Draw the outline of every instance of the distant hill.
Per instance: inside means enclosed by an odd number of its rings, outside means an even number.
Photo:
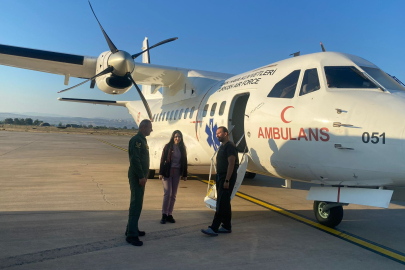
[[[42,114],[45,116],[39,116],[32,114],[0,113],[0,120],[3,120],[7,118],[32,118],[33,120],[37,119],[48,123],[52,125],[58,125],[61,121],[63,125],[70,124],[101,126],[121,128],[125,126],[128,128],[132,128],[133,127],[137,128],[135,121],[130,119],[116,119],[94,118],[73,117],[61,116],[46,116],[46,114]]]

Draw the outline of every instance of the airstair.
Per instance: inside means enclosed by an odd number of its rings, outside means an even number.
[[[214,180],[211,181],[212,170],[213,166],[215,170],[214,162],[214,158],[217,153],[219,149],[219,147],[216,152],[213,155],[211,159],[211,163],[209,177],[208,181],[207,194],[205,198],[204,199],[204,203],[205,201],[207,207],[215,211],[216,209],[217,196],[217,192],[215,182]],[[245,175],[247,168],[248,162],[248,158],[246,155],[245,151],[244,151],[241,158],[238,170],[237,171],[237,177],[236,182],[231,195],[231,200],[233,199],[241,185],[245,176]],[[243,135],[236,145],[237,147],[242,140],[244,136],[245,135]]]

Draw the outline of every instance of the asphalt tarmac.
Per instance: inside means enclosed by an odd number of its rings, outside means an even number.
[[[173,224],[160,224],[163,191],[162,184],[158,179],[148,179],[139,229],[146,230],[143,247],[135,247],[126,243],[124,234],[127,221],[130,194],[127,175],[128,165],[128,153],[122,150],[127,148],[129,137],[17,132],[0,131],[0,269],[220,269],[326,269],[404,269],[405,265],[405,189],[396,188],[389,209],[350,205],[346,207],[342,223],[334,230],[317,227],[312,209],[312,202],[305,199],[311,184],[294,182],[291,189],[282,188],[284,180],[261,176],[245,180],[240,189],[242,195],[233,199],[233,234],[208,237],[199,231],[211,224],[214,212],[206,207],[203,201],[208,185],[200,180],[208,179],[206,175],[192,176],[185,182],[181,182],[173,215],[177,222]]]

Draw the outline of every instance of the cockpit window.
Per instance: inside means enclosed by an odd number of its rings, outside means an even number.
[[[305,71],[303,80],[300,92],[300,96],[316,91],[320,89],[320,85],[318,77],[317,69],[315,68],[313,69],[309,69]]]
[[[297,85],[298,79],[300,74],[300,70],[295,70],[280,81],[276,84],[270,92],[267,97],[280,98],[293,98],[294,96]]]
[[[390,76],[386,73],[379,69],[375,68],[365,67],[361,67],[363,70],[375,80],[383,86],[384,88],[392,90],[400,90],[405,91],[405,88],[398,83]]]
[[[327,82],[328,88],[369,88],[367,89],[374,88],[379,88],[371,80],[366,77],[363,73],[353,66],[324,66]]]

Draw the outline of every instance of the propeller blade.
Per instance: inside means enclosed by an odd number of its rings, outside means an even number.
[[[90,1],[89,0],[89,4],[94,15],[104,35],[110,49],[112,53],[114,53],[118,52],[118,50],[106,33],[100,23],[91,5]]]
[[[133,79],[130,73],[128,73],[128,77],[132,82],[136,88],[138,92],[138,94],[139,94],[144,105],[150,119],[152,121],[153,118],[152,115],[150,108],[144,96],[134,80]]]
[[[178,39],[176,36],[175,38],[173,38],[167,39],[156,44],[139,53],[132,55],[133,60],[134,59],[141,55],[145,52],[156,47],[164,44],[170,42],[174,41]]]
[[[61,93],[72,89],[77,87],[85,83],[98,77],[109,73],[113,71],[115,69],[111,66],[109,67],[92,77],[88,79],[83,82],[69,88],[62,90],[56,93]]]

